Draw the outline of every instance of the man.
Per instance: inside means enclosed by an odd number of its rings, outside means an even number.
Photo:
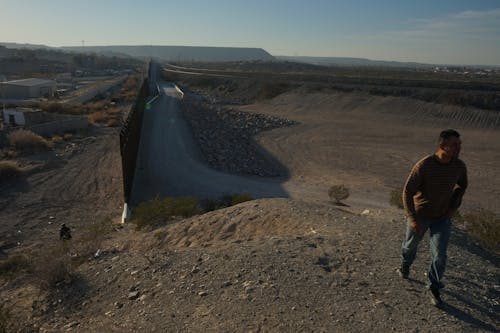
[[[431,296],[431,303],[439,308],[442,304],[439,290],[443,287],[442,280],[446,263],[448,242],[451,230],[451,218],[460,204],[468,183],[465,163],[458,158],[461,146],[460,135],[457,131],[450,129],[440,132],[438,149],[434,154],[427,156],[415,164],[407,180],[403,190],[403,202],[407,217],[406,237],[402,245],[402,260],[399,272],[401,277],[407,279],[410,271],[410,267],[416,256],[418,245],[427,230],[430,229],[430,243],[431,263],[427,274],[429,281],[427,285]]]
[[[60,240],[70,240],[72,237],[70,228],[68,227],[64,224],[62,224],[61,227],[59,237],[60,235]]]

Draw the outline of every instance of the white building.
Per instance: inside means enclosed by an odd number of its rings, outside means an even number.
[[[6,108],[3,112],[3,116],[4,126],[9,127],[15,127],[19,126],[23,127],[28,126],[39,123],[43,121],[44,116],[42,111],[38,109],[22,108]]]
[[[1,87],[0,98],[5,99],[26,99],[46,97],[52,97],[56,90],[56,82],[52,80],[41,79],[35,78],[31,78],[27,79],[22,79],[18,80],[8,81],[1,83]]]

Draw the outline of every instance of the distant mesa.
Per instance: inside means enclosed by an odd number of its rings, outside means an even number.
[[[68,46],[58,47],[50,47],[43,45],[0,42],[0,46],[15,49],[25,48],[28,49],[51,49],[62,50],[70,52],[87,53],[96,53],[111,56],[118,56],[146,58],[156,58],[168,61],[205,61],[209,62],[226,61],[276,61],[274,57],[262,48],[213,47],[193,46],[163,46],[153,45],[131,46],[121,45],[123,46],[84,46],[72,47]]]
[[[61,47],[65,50],[79,52],[87,52],[123,54],[134,57],[151,57],[169,61],[254,61],[258,60],[265,61],[271,61],[276,59],[266,51],[260,48],[246,48],[224,47],[209,47],[187,46],[149,46],[103,46],[69,47]]]
[[[372,60],[363,58],[341,57],[321,57],[299,56],[276,56],[277,60],[296,62],[306,63],[315,65],[330,66],[368,66],[391,67],[412,67],[416,68],[421,67],[430,67],[435,65],[413,62],[384,61],[382,60]]]

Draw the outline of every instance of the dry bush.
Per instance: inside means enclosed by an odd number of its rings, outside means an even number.
[[[118,119],[114,118],[112,118],[107,121],[105,125],[108,127],[116,127],[120,125],[120,121]]]
[[[39,108],[43,111],[50,113],[65,114],[71,114],[73,115],[82,113],[82,108],[75,105],[60,103],[41,103],[36,106]]]
[[[0,276],[3,277],[12,278],[17,276],[23,272],[28,271],[30,267],[30,263],[26,257],[22,255],[16,255],[11,257],[10,257],[0,263]]]
[[[13,324],[12,322],[12,318],[11,309],[7,308],[5,304],[0,304],[0,333],[6,333],[11,331]],[[15,331],[13,330],[12,330],[13,333]]]
[[[470,213],[464,215],[456,214],[454,219],[462,223],[465,227],[467,234],[484,247],[500,255],[500,215],[494,213],[483,209]]]
[[[64,135],[63,133],[63,138],[64,140],[68,140],[72,138],[73,136],[73,134],[71,133],[65,133]]]
[[[393,189],[390,193],[390,197],[389,201],[391,205],[401,209],[404,209],[403,201],[402,196],[402,189]]]
[[[135,76],[129,76],[126,80],[122,85],[122,88],[126,90],[137,90],[139,87],[139,81],[137,77]]]
[[[63,241],[59,243],[53,243],[42,248],[31,256],[31,271],[35,280],[42,289],[50,289],[56,287],[59,283],[64,283],[68,284],[74,281],[76,274],[75,274],[69,247],[71,242]]]
[[[335,204],[340,204],[342,200],[344,200],[348,198],[350,194],[349,189],[344,185],[334,185],[329,188],[328,193],[330,199],[334,200]]]
[[[251,194],[247,193],[242,193],[240,194],[233,194],[232,197],[231,201],[231,205],[234,205],[248,201],[254,200]]]
[[[158,197],[150,201],[141,203],[133,210],[131,222],[136,224],[136,228],[139,230],[147,226],[153,226],[163,224],[179,216],[186,217],[192,216],[200,213],[200,210],[198,206],[198,199],[194,197],[168,197],[162,199]]]
[[[69,241],[72,245],[73,257],[73,264],[77,265],[92,257],[114,230],[112,222],[109,218],[104,220],[87,225],[79,234],[73,234],[73,238]]]
[[[14,147],[18,151],[25,153],[33,153],[37,152],[50,150],[52,146],[47,140],[31,131],[22,129],[18,129],[8,134],[8,138],[10,145]]]
[[[63,139],[60,135],[56,135],[52,137],[51,140],[54,143],[58,143],[63,141]]]
[[[272,83],[265,83],[261,88],[258,94],[257,98],[260,99],[271,99],[290,90],[291,86],[287,83],[281,82],[274,82]]]
[[[0,161],[0,181],[6,180],[9,179],[20,176],[24,172],[23,168],[19,167],[17,163],[14,161],[2,160],[4,161]]]
[[[88,119],[90,124],[102,123],[108,120],[108,117],[106,113],[101,111],[97,112],[95,112],[88,115]]]
[[[56,287],[61,283],[70,284],[74,282],[79,277],[75,269],[84,262],[93,257],[97,250],[102,246],[102,242],[109,237],[110,233],[114,230],[112,223],[108,218],[99,222],[92,223],[82,230],[77,234],[73,233],[73,238],[69,240],[63,240],[55,242],[42,248],[37,252],[32,254],[29,258],[30,264],[29,270],[34,280],[44,289],[50,289]]]
[[[119,114],[123,112],[124,110],[124,108],[120,107],[111,107],[109,108],[105,111],[106,113],[111,115],[114,114]]]
[[[200,200],[199,206],[203,212],[207,212],[225,208],[244,202],[249,201],[254,199],[249,193],[242,193],[240,194],[226,194],[219,197],[207,198]]]
[[[1,154],[2,158],[7,159],[12,159],[18,156],[18,153],[14,150],[8,149],[10,150],[5,150],[1,151]]]

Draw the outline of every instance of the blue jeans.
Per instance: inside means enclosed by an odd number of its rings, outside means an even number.
[[[416,257],[418,245],[422,239],[425,233],[429,228],[430,232],[430,245],[431,263],[429,267],[428,276],[429,280],[428,285],[431,289],[439,289],[443,287],[442,280],[445,270],[447,255],[447,249],[451,231],[451,219],[447,217],[435,220],[422,220],[418,221],[422,224],[422,235],[420,235],[415,231],[410,228],[409,221],[408,219],[407,222],[406,237],[402,245],[402,265],[409,268]]]

